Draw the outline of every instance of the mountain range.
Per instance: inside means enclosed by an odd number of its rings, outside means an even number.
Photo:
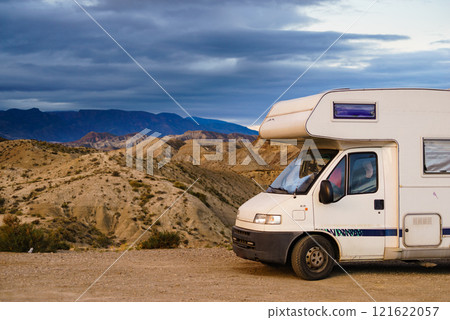
[[[132,133],[121,136],[117,136],[110,133],[99,133],[91,131],[80,139],[75,141],[62,143],[65,145],[71,147],[80,147],[93,148],[98,150],[107,151],[125,148],[127,140],[134,136],[136,133]],[[197,131],[187,131],[180,135],[170,135],[166,136],[166,139],[170,139],[172,145],[182,145],[184,141],[194,139],[220,139],[224,141],[227,141],[231,139],[246,139],[253,142],[257,137],[256,135],[250,135],[239,133],[228,133],[230,134],[199,130]]]
[[[161,113],[157,114],[141,111],[105,110],[89,110],[44,112],[36,108],[26,110],[16,109],[9,109],[5,111],[0,111],[0,136],[7,139],[32,139],[59,142],[66,142],[78,140],[90,132],[104,132],[119,136],[135,133],[147,128],[154,132],[158,132],[164,135],[180,135],[189,130],[194,131],[198,130],[211,131],[227,134],[236,133],[251,135],[255,135],[258,131],[251,130],[246,127],[232,123],[218,120],[194,117],[198,124],[188,117],[184,118],[176,114],[170,113]]]

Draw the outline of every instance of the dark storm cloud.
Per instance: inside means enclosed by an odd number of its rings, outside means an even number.
[[[271,60],[298,55],[316,55],[326,49],[340,34],[333,32],[282,31],[266,30],[230,30],[223,31],[199,33],[184,35],[184,37],[170,38],[165,39],[168,48],[210,56],[221,57],[235,57],[239,58]],[[391,35],[365,35],[347,34],[340,45],[335,48],[339,51],[348,50],[354,50],[355,46],[345,42],[349,39],[360,39],[389,41],[407,39],[405,36]]]
[[[184,106],[194,115],[251,122],[284,90],[340,35],[335,32],[314,32],[287,30],[294,26],[307,26],[315,21],[298,9],[318,2],[314,1],[136,1],[103,0],[86,2],[80,1],[93,16]],[[71,1],[18,1],[0,2],[0,60],[2,64],[0,71],[0,109],[12,106],[52,108],[61,108],[61,103],[78,108],[114,108],[155,112],[174,112],[185,116],[173,102]],[[288,94],[286,98],[315,93],[335,87],[405,86],[405,74],[411,75],[408,84],[423,84],[433,86],[430,79],[435,79],[435,87],[448,81],[448,76],[442,72],[442,61],[448,61],[449,50],[403,55],[385,54],[371,50],[375,43],[408,39],[403,35],[361,34],[350,33],[345,35]],[[346,66],[362,63],[364,67],[353,69]]]

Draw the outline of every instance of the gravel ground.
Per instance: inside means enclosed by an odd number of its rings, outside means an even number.
[[[287,267],[273,267],[237,258],[232,251],[222,248],[204,249],[143,250],[127,252],[92,288],[81,297],[80,301],[371,301],[370,297],[347,275],[336,266],[329,278],[313,282],[301,280]],[[0,253],[0,301],[74,301],[120,256],[121,252],[102,252],[96,251],[78,252],[69,251],[65,252],[41,254],[13,253]],[[375,263],[349,263],[342,265],[360,285],[377,301],[450,301],[450,261],[446,259],[433,268],[426,268],[415,264],[399,262]]]

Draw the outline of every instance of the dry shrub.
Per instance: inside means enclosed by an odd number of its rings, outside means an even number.
[[[60,249],[66,250],[70,248],[67,243],[62,240],[61,236],[57,233],[38,228],[31,224],[25,223],[20,223],[18,216],[8,214],[3,217],[4,226],[0,226],[0,251],[19,252],[28,252],[32,247],[34,252],[54,252]]]
[[[151,235],[147,240],[143,241],[139,244],[139,248],[144,249],[163,249],[176,248],[180,245],[181,239],[179,232],[163,231],[154,231]]]

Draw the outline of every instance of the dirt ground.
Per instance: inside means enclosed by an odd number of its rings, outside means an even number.
[[[313,282],[301,280],[287,267],[273,267],[237,258],[232,251],[222,248],[204,249],[143,250],[127,252],[86,294],[81,297],[80,301],[371,301],[370,297],[347,275],[336,266],[329,278]],[[13,253],[0,253],[0,301],[74,301],[120,256],[121,252],[103,252],[95,251],[79,252],[70,251],[66,252],[41,254]],[[450,301],[450,260],[440,262],[435,268],[426,268],[415,264],[399,262],[377,263],[373,262],[361,263],[347,263],[343,265],[348,272],[376,301]]]

